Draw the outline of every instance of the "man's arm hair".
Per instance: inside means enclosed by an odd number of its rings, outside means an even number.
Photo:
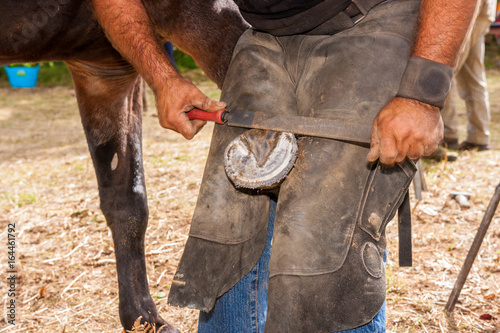
[[[407,90],[403,89],[404,94],[400,94],[401,88],[407,86],[402,84],[398,93],[401,97],[397,97],[390,101],[379,113],[373,123],[371,146],[367,159],[370,163],[379,159],[381,163],[389,165],[401,162],[406,158],[415,159],[430,155],[437,147],[443,136],[443,125],[438,106],[425,102],[421,102],[416,98],[409,98],[413,93],[407,94]],[[460,49],[471,23],[477,4],[477,0],[422,0],[417,36],[411,56],[429,60],[445,67],[454,66]],[[407,83],[404,74],[402,83]],[[441,80],[444,86],[447,80]],[[438,92],[447,89],[437,89]]]
[[[142,3],[141,0],[92,0],[95,13],[108,38],[116,49],[134,66],[153,89],[162,81],[164,82],[170,77],[179,77],[179,75],[168,59],[166,52],[162,49],[161,44],[155,37],[150,20]]]
[[[182,77],[174,68],[160,42],[156,39],[156,35],[146,11],[141,0],[92,0],[95,13],[108,38],[116,49],[135,67],[153,90],[156,97],[159,121],[161,126],[181,133],[185,138],[190,139],[203,127],[206,121],[189,119],[185,112],[197,108],[207,111],[215,112],[225,107],[225,103],[215,101],[206,96],[187,79]]]
[[[418,30],[412,56],[416,56],[449,65],[454,66],[457,56],[470,25],[478,3],[478,0],[422,0]]]

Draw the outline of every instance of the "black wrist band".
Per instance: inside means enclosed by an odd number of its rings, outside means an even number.
[[[415,56],[410,57],[410,58],[402,78],[398,92],[395,96],[412,99],[441,108],[443,107],[450,88],[453,74],[453,69],[451,66]]]

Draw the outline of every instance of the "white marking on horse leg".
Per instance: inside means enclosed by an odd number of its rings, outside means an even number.
[[[115,153],[111,162],[111,170],[113,171],[117,168],[118,164],[118,157],[117,153]]]

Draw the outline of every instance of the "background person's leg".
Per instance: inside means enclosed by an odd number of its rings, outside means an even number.
[[[459,137],[458,132],[458,115],[456,111],[456,102],[453,93],[450,93],[447,98],[444,106],[441,111],[441,115],[443,120],[444,126],[444,144],[456,143],[452,146],[447,147],[453,149],[458,149],[458,141]],[[454,79],[451,86],[450,91],[451,92],[455,91],[456,84]]]
[[[168,41],[164,43],[164,47],[168,54],[172,64],[176,69],[178,69],[174,58],[173,45],[171,42]]]
[[[488,145],[490,133],[489,131],[490,113],[489,98],[487,90],[486,79],[484,64],[484,54],[485,50],[484,39],[484,35],[481,35],[471,47],[468,56],[459,72],[456,76],[459,94],[464,100],[466,104],[466,109],[468,121],[467,128],[467,137],[465,141],[471,143],[478,145]]]

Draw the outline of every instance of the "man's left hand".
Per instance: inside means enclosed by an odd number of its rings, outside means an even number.
[[[443,123],[439,108],[434,106],[409,99],[398,97],[394,97],[379,113],[375,119],[372,126],[371,147],[367,157],[368,162],[375,162],[378,158],[383,165],[391,165],[402,162],[407,157],[412,160],[416,160],[423,156],[428,156],[436,150],[443,137]]]

